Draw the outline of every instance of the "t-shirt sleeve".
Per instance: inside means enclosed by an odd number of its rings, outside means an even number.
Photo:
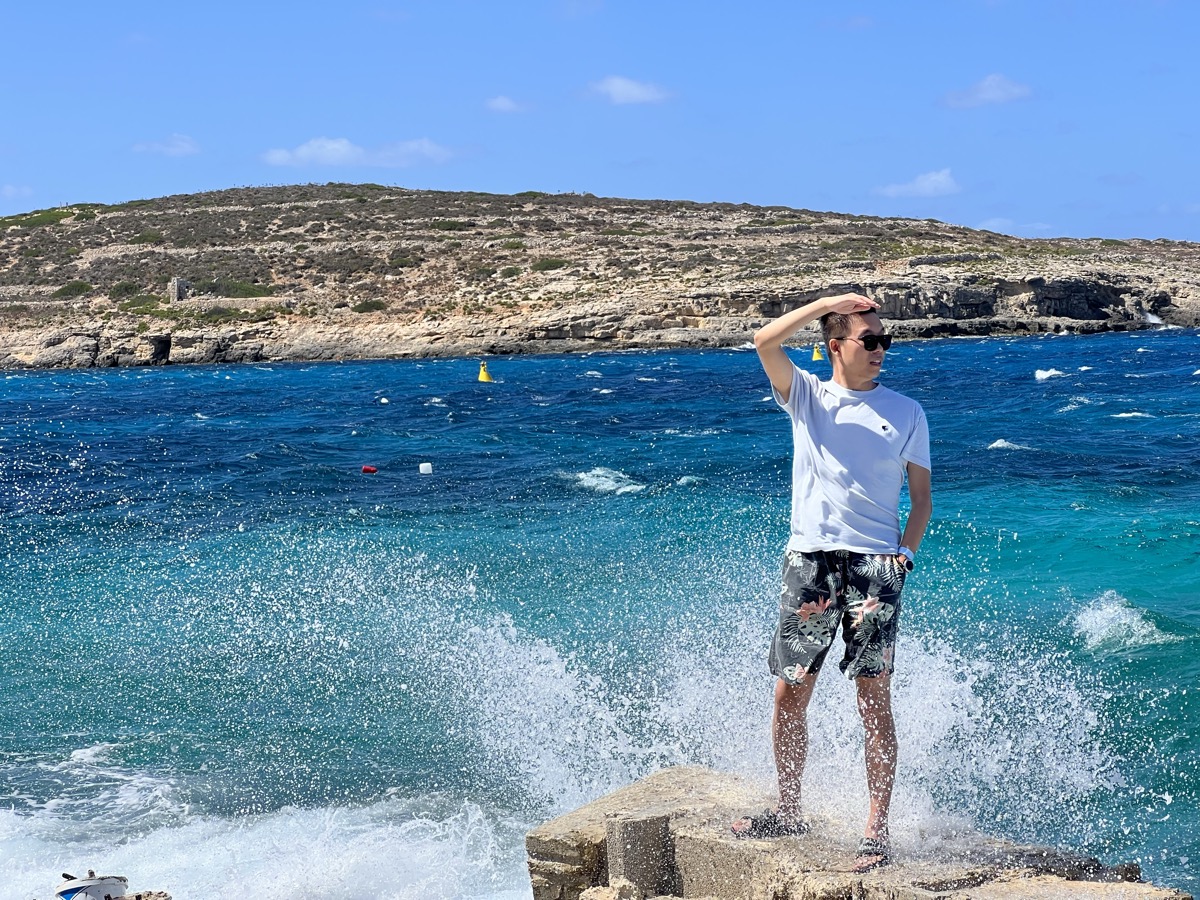
[[[777,390],[772,385],[772,395],[776,403],[788,413],[791,419],[795,421],[800,418],[800,412],[803,408],[808,397],[815,389],[816,377],[798,367],[793,362],[792,375],[792,380],[787,401],[785,402]]]
[[[901,452],[901,458],[931,471],[928,424],[923,409],[917,405],[915,418],[911,432],[907,441]]]

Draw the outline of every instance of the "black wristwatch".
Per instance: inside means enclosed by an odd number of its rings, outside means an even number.
[[[914,567],[914,554],[910,549],[904,546],[900,546],[896,554],[905,557],[904,567],[908,572],[912,572]]]

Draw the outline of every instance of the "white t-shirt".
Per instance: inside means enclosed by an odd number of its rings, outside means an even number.
[[[787,403],[773,390],[776,402],[790,415],[794,440],[791,527],[788,549],[806,552],[843,549],[861,553],[895,553],[900,539],[899,500],[908,462],[930,469],[928,424],[920,403],[878,384],[870,391],[853,391],[795,367]]]

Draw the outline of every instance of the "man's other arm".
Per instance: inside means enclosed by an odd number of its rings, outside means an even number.
[[[931,517],[933,509],[931,489],[931,471],[910,461],[906,466],[910,504],[910,509],[900,544],[915,553],[920,545]]]

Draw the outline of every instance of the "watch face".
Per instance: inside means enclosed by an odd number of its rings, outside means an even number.
[[[904,565],[905,569],[909,572],[913,571],[914,565],[912,560],[905,559]]]

